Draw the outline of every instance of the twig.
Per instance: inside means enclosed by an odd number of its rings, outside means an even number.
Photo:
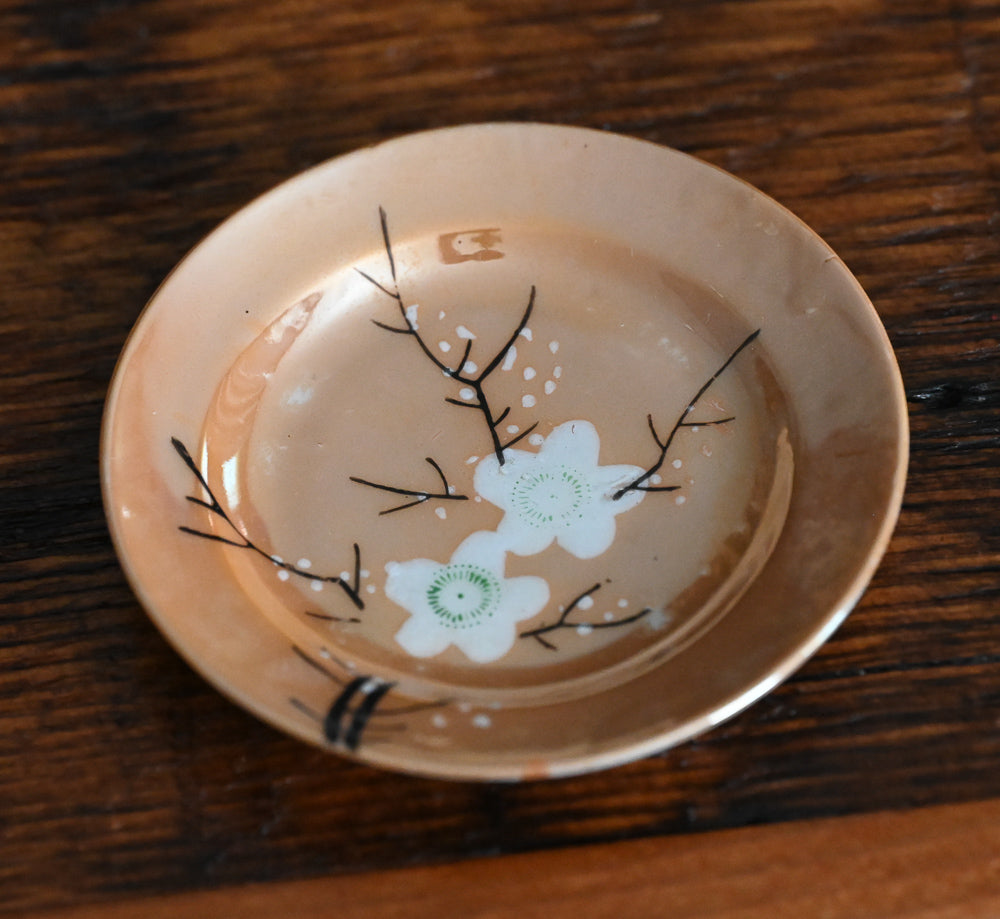
[[[618,500],[627,493],[633,491],[676,491],[680,486],[648,486],[644,484],[660,470],[667,456],[670,447],[678,431],[683,427],[694,427],[720,425],[733,421],[734,417],[704,422],[687,422],[687,418],[710,387],[732,363],[740,353],[750,345],[760,334],[759,328],[747,337],[715,372],[699,389],[680,414],[667,437],[663,440],[658,433],[651,415],[647,415],[647,421],[653,439],[659,449],[659,457],[651,466],[629,483],[613,494],[612,500]]]
[[[651,608],[645,608],[634,614],[623,618],[594,623],[588,622],[570,622],[569,617],[584,599],[589,597],[601,588],[601,584],[597,583],[576,597],[565,609],[555,623],[542,626],[520,633],[520,638],[533,638],[548,650],[555,651],[559,649],[544,636],[561,629],[569,629],[578,630],[582,628],[589,630],[616,628],[636,622],[652,612]]]
[[[340,576],[320,576],[285,561],[261,548],[236,526],[216,497],[185,445],[175,437],[171,437],[172,446],[208,496],[208,500],[193,496],[186,496],[187,501],[205,509],[225,522],[237,538],[232,538],[182,525],[177,529],[188,534],[241,549],[246,549],[268,560],[274,566],[296,576],[313,582],[328,583],[339,586],[358,609],[364,609],[364,603],[358,591],[360,583],[360,550],[357,543],[353,544],[354,556],[354,569],[353,582]]]
[[[403,716],[442,707],[452,703],[449,699],[398,706],[394,708],[379,708],[380,704],[397,684],[372,675],[352,675],[346,678],[340,677],[323,664],[315,660],[294,644],[291,649],[305,663],[334,683],[340,690],[325,713],[317,712],[296,697],[288,699],[291,705],[321,725],[324,739],[331,744],[341,745],[351,751],[357,750],[364,734],[391,732],[403,729],[403,725],[380,724],[371,729],[367,728],[373,719]],[[352,673],[345,663],[331,656],[330,660],[343,670]]]
[[[346,623],[359,623],[363,620],[355,616],[346,617],[306,610],[305,615],[311,618],[329,622]]]
[[[471,388],[474,394],[474,400],[461,400],[448,397],[445,401],[458,406],[474,408],[482,414],[490,434],[493,451],[500,465],[505,463],[504,453],[514,442],[501,443],[497,428],[510,411],[509,406],[495,416],[485,393],[484,384],[489,377],[502,363],[529,321],[535,303],[536,289],[532,284],[527,305],[516,328],[504,345],[478,374],[472,377],[464,373],[472,347],[472,340],[468,339],[457,367],[453,367],[439,358],[420,334],[418,327],[408,312],[399,288],[386,211],[380,206],[379,211],[382,236],[392,279],[392,289],[360,269],[354,269],[380,291],[396,301],[404,325],[400,327],[373,320],[376,326],[392,333],[412,336],[426,357],[445,375],[458,384]]]
[[[468,500],[468,496],[454,493],[452,488],[439,464],[432,457],[425,457],[426,461],[437,473],[444,489],[440,492],[430,492],[422,490],[401,488],[378,483],[356,476],[349,476],[350,480],[356,483],[401,496],[414,498],[415,500],[398,505],[380,512],[380,517],[424,503],[430,500],[443,500],[464,501]]]

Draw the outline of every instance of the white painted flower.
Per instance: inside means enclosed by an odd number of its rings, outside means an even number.
[[[473,661],[483,663],[498,660],[510,650],[516,639],[516,623],[536,616],[549,600],[549,585],[540,577],[504,578],[505,547],[495,532],[475,532],[463,541],[446,565],[426,559],[388,563],[385,593],[390,599],[410,612],[410,617],[396,635],[396,641],[411,655],[422,658],[437,655],[453,644]]]
[[[644,472],[641,468],[629,465],[598,466],[600,442],[596,429],[588,421],[576,420],[557,426],[545,440],[536,454],[509,448],[504,454],[505,462],[501,467],[494,454],[484,458],[477,466],[474,479],[475,489],[482,497],[501,508],[506,514],[496,530],[507,549],[519,555],[531,555],[543,551],[555,540],[567,551],[579,558],[594,558],[610,548],[616,533],[615,516],[636,506],[645,495],[639,490],[629,491],[616,501],[614,493]]]

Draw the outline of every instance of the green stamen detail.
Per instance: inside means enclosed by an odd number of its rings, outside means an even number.
[[[433,579],[426,595],[430,609],[441,624],[452,629],[461,629],[474,627],[484,620],[492,617],[499,603],[501,587],[499,580],[488,570],[469,564],[451,564],[443,567]]]
[[[517,481],[512,490],[513,507],[523,521],[534,527],[560,526],[567,527],[583,517],[582,508],[590,499],[591,487],[575,469],[563,466],[556,470],[526,473]]]

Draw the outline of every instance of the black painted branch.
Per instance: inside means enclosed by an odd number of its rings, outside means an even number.
[[[591,630],[618,628],[638,621],[651,612],[651,608],[645,608],[638,612],[624,618],[598,622],[585,622],[569,621],[569,617],[584,599],[590,596],[600,589],[601,585],[597,583],[580,594],[567,606],[555,623],[545,625],[520,633],[520,638],[533,638],[548,650],[555,651],[559,649],[544,636],[561,629],[570,629],[577,630],[582,627]]]
[[[435,470],[442,484],[442,492],[433,492],[425,490],[405,488],[378,483],[356,476],[349,476],[351,481],[382,491],[406,497],[411,497],[415,500],[381,511],[380,516],[391,514],[426,502],[430,500],[442,500],[463,501],[468,500],[468,496],[454,493],[452,488],[439,464],[432,457],[426,457],[425,461]]]
[[[689,422],[685,420],[710,387],[725,371],[742,351],[746,349],[761,334],[759,329],[749,335],[729,356],[725,361],[698,390],[679,415],[666,440],[661,439],[657,431],[651,415],[647,416],[648,425],[654,441],[659,449],[659,455],[656,461],[641,474],[620,489],[611,497],[617,501],[627,493],[633,491],[675,491],[680,486],[655,487],[644,484],[661,469],[676,434],[683,427],[712,426],[732,422],[733,417],[713,421],[699,422]]]
[[[405,327],[394,326],[372,319],[376,326],[392,333],[412,336],[426,357],[448,377],[458,384],[472,388],[476,401],[461,400],[446,396],[445,401],[456,406],[475,408],[482,414],[489,432],[493,451],[500,465],[505,464],[504,451],[512,443],[502,444],[496,429],[509,412],[509,406],[498,416],[494,416],[484,389],[484,382],[502,363],[520,335],[526,327],[532,313],[536,296],[536,287],[532,285],[527,305],[518,324],[503,346],[493,357],[483,370],[474,376],[466,375],[465,371],[472,348],[472,340],[468,339],[457,367],[452,367],[437,356],[420,333],[418,326],[408,313],[399,287],[386,210],[380,206],[379,213],[382,236],[392,278],[393,290],[360,269],[355,269],[361,276],[383,293],[395,300]],[[422,502],[419,500],[404,506],[409,507]],[[392,510],[403,510],[403,505]]]
[[[209,502],[194,496],[186,496],[186,500],[207,510],[224,521],[238,539],[232,538],[182,525],[178,527],[180,531],[193,536],[250,551],[266,559],[274,566],[298,577],[315,582],[328,583],[339,586],[358,609],[364,609],[364,603],[360,596],[360,550],[357,543],[353,544],[355,566],[353,584],[339,576],[321,576],[305,570],[285,561],[261,548],[245,533],[236,526],[216,497],[185,445],[177,437],[171,437],[171,444],[177,453],[209,497]]]

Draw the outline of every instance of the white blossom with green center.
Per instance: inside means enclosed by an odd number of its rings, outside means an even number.
[[[644,492],[633,489],[615,501],[612,495],[644,472],[641,468],[629,465],[598,466],[600,442],[596,429],[587,421],[577,420],[558,425],[535,453],[514,449],[505,450],[503,466],[493,454],[478,462],[473,483],[478,494],[503,510],[505,515],[496,531],[508,551],[524,556],[540,553],[555,541],[577,558],[593,558],[605,552],[613,543],[616,532],[615,516],[636,506],[644,498]]]
[[[516,624],[538,614],[549,601],[549,587],[541,577],[504,578],[505,548],[497,533],[482,531],[473,534],[463,541],[446,565],[425,558],[387,564],[386,596],[410,612],[410,617],[396,635],[396,641],[408,652],[417,657],[432,657],[454,645],[473,661],[483,663],[497,660],[510,650],[517,637]]]

